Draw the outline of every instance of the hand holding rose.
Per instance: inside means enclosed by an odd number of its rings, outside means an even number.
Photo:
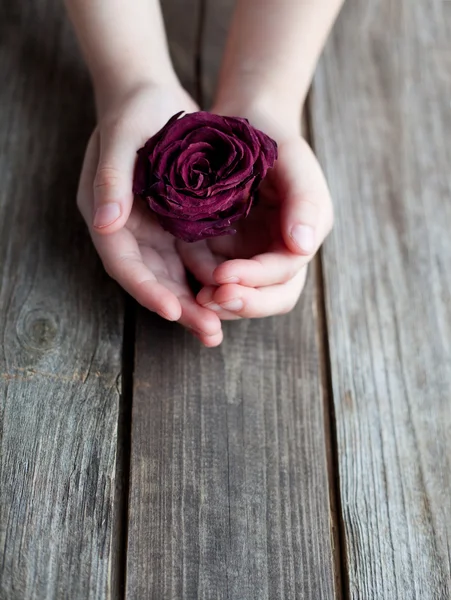
[[[197,296],[198,303],[218,314],[221,319],[264,317],[288,312],[294,307],[303,289],[308,264],[331,229],[333,220],[332,203],[325,179],[314,154],[304,139],[300,136],[298,120],[278,115],[277,106],[261,105],[257,108],[233,106],[215,108],[219,114],[236,114],[249,118],[251,123],[275,139],[278,144],[278,158],[273,169],[269,171],[259,190],[259,202],[250,212],[247,218],[237,223],[235,235],[214,238],[192,244],[178,243],[179,250],[185,264],[205,286]]]
[[[234,107],[233,113],[247,118],[262,131],[255,130],[243,119],[224,119],[215,115],[189,115],[171,123],[181,127],[172,139],[155,137],[140,153],[135,184],[146,201],[133,198],[131,187],[137,149],[179,110],[196,111],[197,106],[180,87],[160,88],[149,85],[112,104],[104,113],[88,145],[79,188],[78,203],[107,272],[142,305],[170,320],[176,320],[189,329],[207,346],[215,346],[222,342],[221,319],[262,317],[287,312],[296,304],[304,284],[307,265],[332,226],[332,207],[326,183],[313,153],[299,134],[296,122],[276,117],[276,110]],[[195,299],[186,280],[185,267],[205,286]],[[205,141],[195,122],[207,118],[216,124]],[[250,210],[255,192],[262,179],[258,203]],[[272,169],[276,155],[275,145],[266,133],[277,140],[279,157]],[[163,229],[190,240],[200,240],[193,243],[181,241]],[[230,109],[217,107],[218,113],[229,114]],[[187,197],[191,198],[191,207],[182,206]],[[185,139],[191,147],[189,152],[182,148]],[[170,146],[178,158],[171,160]],[[224,236],[200,239],[220,233]]]
[[[343,0],[316,2],[237,0],[232,19],[216,91],[215,114],[245,119],[266,134],[260,139],[263,159],[259,165],[253,142],[248,146],[252,153],[240,155],[244,147],[222,138],[223,156],[212,164],[203,151],[193,155],[164,181],[151,180],[166,169],[160,164],[146,174],[137,191],[148,200],[134,199],[131,186],[137,150],[178,112],[194,113],[199,108],[182,88],[171,63],[159,0],[137,0],[130,4],[107,0],[65,0],[93,81],[99,121],[87,147],[78,193],[78,204],[106,270],[143,306],[187,327],[208,346],[218,345],[222,340],[221,319],[265,316],[289,311],[296,302],[304,284],[306,267],[332,226],[332,209],[328,190],[320,168],[310,148],[299,134],[299,112],[304,103],[317,60]],[[271,163],[271,151],[264,140],[270,135],[278,144],[279,159],[260,186],[258,204],[250,211],[257,185]],[[188,221],[182,224],[180,194],[188,189],[193,191]],[[185,268],[192,272],[204,286],[195,299],[187,282]],[[199,212],[211,199],[206,191],[214,188],[220,207],[216,212]],[[232,185],[232,170],[236,175],[234,186],[221,188],[216,177]],[[230,232],[235,229],[237,234],[211,238],[211,234]],[[169,231],[188,240],[198,240],[190,244],[175,238]]]
[[[146,308],[159,314],[166,319],[177,321],[193,332],[207,346],[216,346],[222,341],[221,322],[217,315],[197,303],[187,283],[185,267],[177,248],[175,238],[164,230],[146,204],[139,199],[133,200],[132,185],[137,149],[164,125],[171,116],[181,110],[195,112],[198,108],[180,86],[156,86],[149,83],[132,90],[129,94],[113,99],[101,112],[99,122],[89,142],[85,156],[77,197],[77,203],[89,229],[92,239],[107,272],[132,296]]]

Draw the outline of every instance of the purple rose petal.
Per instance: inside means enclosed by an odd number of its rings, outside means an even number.
[[[184,113],[178,113],[138,151],[132,192],[147,201],[149,206],[156,214],[162,227],[178,238],[188,242],[234,233],[233,224],[248,215],[254,201],[257,188],[277,159],[277,143],[264,133],[252,127],[246,119],[221,116],[202,111],[179,117]]]

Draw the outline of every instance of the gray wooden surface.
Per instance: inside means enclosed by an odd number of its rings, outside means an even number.
[[[202,349],[194,338],[173,326],[139,311],[133,405],[129,537],[127,580],[128,598],[255,599],[333,598],[334,579],[323,419],[323,399],[314,282],[310,277],[303,303],[288,317],[228,324],[223,347],[214,350]]]
[[[348,0],[316,76],[312,106],[315,147],[324,165],[335,197],[337,225],[324,250],[325,283],[337,435],[340,487],[351,598],[446,600],[451,597],[451,276],[451,146],[449,140],[451,133],[451,2],[412,2],[408,0]]]
[[[228,32],[235,4],[235,0],[204,0],[203,21],[203,27],[201,45],[201,59],[202,67],[201,74],[202,94],[205,105],[209,110],[212,106],[214,101],[214,96],[219,74],[222,55],[225,47]]]
[[[301,304],[286,317],[227,324],[223,347],[207,351],[181,329],[124,303],[121,292],[103,273],[75,206],[75,191],[84,147],[93,124],[92,92],[59,1],[20,2],[0,6],[0,95],[0,508],[0,600],[152,599],[331,600],[336,598],[446,600],[450,598],[451,462],[451,191],[449,135],[451,131],[451,2],[437,1],[348,0],[317,73],[310,103],[312,141],[326,172],[335,200],[337,226],[311,271]],[[184,85],[210,105],[232,5],[230,0],[163,1],[173,57]]]
[[[200,87],[197,80],[199,75],[201,43],[200,39],[201,31],[200,23],[203,18],[203,0],[160,0],[163,13],[166,31],[172,60],[182,85],[195,97],[199,93]]]
[[[74,197],[80,162],[93,117],[90,88],[59,3],[61,2],[2,3],[0,10],[0,71],[2,79],[0,113],[0,334],[0,416],[1,420],[0,473],[0,599],[7,600],[82,598],[110,598],[110,585],[115,549],[112,543],[114,511],[116,436],[121,365],[122,323],[122,300],[114,284],[104,276],[76,209]]]

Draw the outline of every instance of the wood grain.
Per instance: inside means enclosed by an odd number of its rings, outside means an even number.
[[[325,167],[335,199],[337,226],[324,251],[327,304],[346,551],[349,568],[349,591],[352,598],[444,600],[451,597],[451,501],[451,301],[450,267],[451,263],[450,93],[451,89],[451,4],[446,2],[375,1],[349,0],[330,42],[315,81],[312,108],[315,147]]]
[[[199,64],[199,38],[202,13],[202,4],[205,0],[161,0],[161,3],[169,46],[172,60],[182,85],[189,91],[196,100],[200,90],[198,82]]]
[[[110,580],[115,549],[111,544],[115,486],[116,433],[120,387],[120,359],[122,335],[122,301],[117,289],[104,275],[75,207],[75,192],[82,154],[94,118],[89,85],[59,1],[3,4],[0,13],[0,70],[2,74],[0,124],[0,335],[3,343],[0,358],[1,457],[0,462],[0,597],[8,600],[112,598]]]
[[[220,67],[235,4],[235,0],[204,0],[204,15],[201,58],[202,62],[202,80],[203,100],[206,108],[210,110],[214,100],[214,96],[219,74]]]
[[[297,598],[334,598],[333,566],[329,524],[329,505],[323,419],[323,392],[320,377],[322,367],[318,353],[314,290],[311,279],[301,305],[288,317],[228,324],[225,328],[225,341],[220,349],[208,350],[179,328],[139,312],[133,407],[128,573],[128,598],[136,598],[286,600]]]
[[[127,571],[127,598],[197,599],[285,600],[335,597],[323,409],[324,398],[315,284],[311,276],[301,304],[294,313],[283,318],[226,324],[224,343],[220,349],[207,350],[176,325],[167,323],[143,311],[138,310],[132,432]],[[218,64],[219,53],[212,51],[209,69]],[[204,35],[211,20],[211,3],[207,8]],[[203,53],[211,50],[202,40]],[[213,40],[214,30],[207,35]]]

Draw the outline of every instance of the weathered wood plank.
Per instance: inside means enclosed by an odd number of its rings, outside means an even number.
[[[202,69],[202,87],[204,103],[207,109],[210,109],[214,101],[214,96],[219,74],[222,56],[225,46],[235,4],[235,0],[204,0],[204,13],[203,32],[201,49]]]
[[[349,568],[349,588],[352,599],[394,598],[445,599],[451,597],[451,409],[451,287],[449,273],[451,258],[450,96],[451,90],[451,4],[446,2],[375,1],[349,0],[329,45],[314,84],[313,115],[315,147],[324,165],[335,197],[337,226],[324,251],[328,318],[346,551]]]
[[[110,581],[113,559],[112,535],[121,343],[122,339],[122,302],[117,287],[104,276],[75,205],[75,191],[82,154],[93,119],[91,91],[60,2],[2,3],[0,18],[0,70],[2,77],[0,112],[0,334],[2,341],[0,360],[1,450],[0,465],[0,596],[8,600],[113,597]]]
[[[220,349],[207,350],[181,329],[142,311],[138,312],[132,429],[129,529],[127,575],[127,598],[137,598],[276,600],[334,598],[334,580],[323,407],[324,400],[322,355],[320,349],[316,276],[312,272],[301,304],[291,315],[281,318],[225,324],[225,341]],[[210,26],[211,5],[207,7],[204,34],[210,40],[220,35]],[[209,57],[209,73],[220,56],[216,50]],[[203,52],[213,52],[204,39]]]
[[[193,96],[197,100],[196,96],[199,91],[198,78],[199,28],[203,0],[161,0],[161,4],[164,18],[167,37],[172,60],[182,84]]]
[[[333,598],[333,575],[329,525],[329,505],[323,421],[323,392],[320,379],[321,366],[318,354],[314,290],[311,280],[302,303],[292,314],[283,318],[238,323],[226,326],[226,340],[221,349],[206,350],[182,330],[139,312],[133,408],[128,566],[129,598],[201,598],[254,599]]]

